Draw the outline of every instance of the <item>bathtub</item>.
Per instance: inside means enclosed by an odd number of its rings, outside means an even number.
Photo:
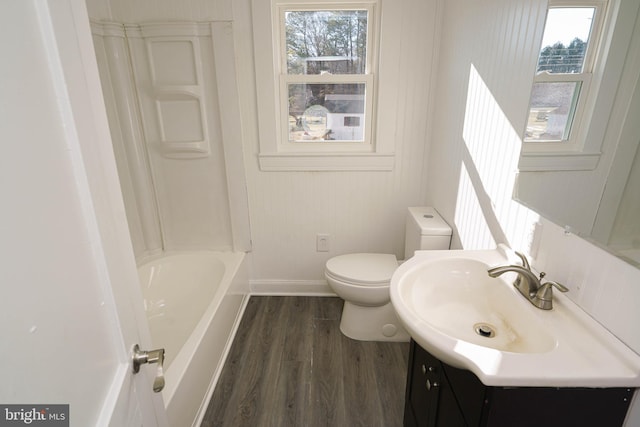
[[[243,253],[198,251],[166,253],[162,256],[148,261],[138,267],[138,271],[152,340],[153,348],[165,347],[165,387],[162,392],[169,423],[171,427],[199,426],[212,394],[248,299],[248,281]]]

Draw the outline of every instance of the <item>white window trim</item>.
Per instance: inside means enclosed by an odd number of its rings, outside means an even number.
[[[260,150],[258,157],[260,169],[264,171],[310,171],[361,170],[384,171],[392,170],[395,161],[393,141],[377,141],[375,137],[377,125],[375,119],[377,95],[377,69],[380,27],[380,3],[376,0],[351,0],[345,3],[326,0],[273,0],[269,1],[252,0],[254,39],[254,55],[256,63],[256,83],[258,107],[259,145]],[[369,19],[367,65],[367,75],[344,75],[346,80],[355,78],[359,81],[366,81],[373,93],[372,101],[366,112],[370,125],[368,142],[362,143],[328,142],[318,143],[288,143],[288,133],[284,134],[285,125],[281,125],[281,99],[287,100],[281,93],[286,84],[287,77],[280,72],[283,66],[279,48],[284,41],[284,36],[280,30],[281,8],[291,8],[292,4],[313,10],[358,9],[369,9]],[[316,79],[321,76],[307,76],[311,79]],[[272,19],[264,19],[267,15]]]
[[[612,43],[615,17],[619,8],[619,0],[603,1],[577,0],[550,0],[548,8],[567,7],[596,7],[596,13],[589,43],[590,47],[585,60],[585,73],[583,73],[581,93],[576,109],[569,140],[562,142],[523,142],[519,166],[519,171],[594,170],[601,156],[601,146],[613,104],[616,76],[621,72],[624,61],[613,54]],[[548,76],[544,73],[534,78],[534,82],[543,81],[571,81],[571,75]]]

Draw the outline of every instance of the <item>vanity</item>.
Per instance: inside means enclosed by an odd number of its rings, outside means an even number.
[[[404,418],[404,427],[511,427],[557,427],[578,426],[585,427],[622,426],[632,398],[634,389],[625,387],[608,388],[550,387],[512,387],[486,386],[470,371],[456,368],[442,362],[411,340]]]
[[[499,266],[521,266],[521,261],[505,246],[494,250],[474,251],[421,251],[398,268],[391,281],[391,299],[400,320],[412,337],[407,380],[404,426],[481,427],[622,426],[636,388],[640,385],[640,357],[576,305],[564,293],[553,295],[553,309],[538,309],[513,286],[518,274],[505,273],[497,277],[489,276],[488,271]]]

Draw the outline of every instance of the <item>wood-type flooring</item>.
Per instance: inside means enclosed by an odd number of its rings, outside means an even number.
[[[254,296],[249,301],[238,331],[201,426],[240,427],[284,426],[307,427],[323,426],[338,427],[389,427],[402,426],[409,343],[362,342],[350,339],[341,334],[339,327],[342,305],[342,299],[330,297]]]

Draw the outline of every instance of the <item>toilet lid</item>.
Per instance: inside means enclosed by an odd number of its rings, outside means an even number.
[[[353,283],[364,284],[388,284],[394,272],[398,266],[398,262],[396,256],[392,254],[362,253],[348,254],[335,257],[327,261],[326,266],[327,272],[338,279]]]

